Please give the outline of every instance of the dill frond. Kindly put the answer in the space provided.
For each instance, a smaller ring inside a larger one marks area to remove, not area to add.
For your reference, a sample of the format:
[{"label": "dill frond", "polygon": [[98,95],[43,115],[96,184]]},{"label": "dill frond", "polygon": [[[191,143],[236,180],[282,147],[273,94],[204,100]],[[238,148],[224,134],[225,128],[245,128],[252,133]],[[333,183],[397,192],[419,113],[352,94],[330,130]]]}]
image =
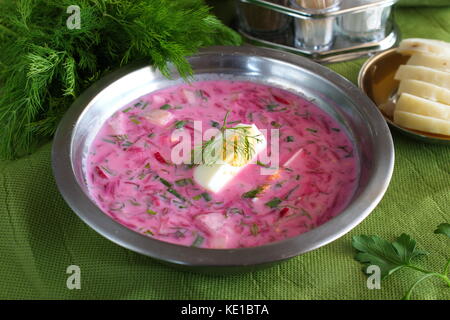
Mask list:
[{"label": "dill frond", "polygon": [[220,139],[215,137],[203,143],[195,152],[201,155],[195,158],[201,159],[203,164],[210,166],[218,163],[225,162],[231,163],[232,165],[239,166],[246,163],[252,159],[255,154],[255,149],[254,144],[249,141],[259,143],[261,140],[259,136],[252,136],[250,133],[251,126],[241,126],[229,127],[228,121],[229,111],[227,111],[222,122],[222,126],[218,129],[220,134]]},{"label": "dill frond", "polygon": [[[193,55],[201,47],[213,45],[237,45],[241,43],[239,35],[225,26],[214,16],[209,13],[209,9],[202,0],[80,0],[75,3],[70,0],[17,0],[13,1],[0,1],[0,154],[0,158],[14,158],[31,151],[31,147],[39,141],[51,138],[61,117],[76,97],[106,73],[130,62],[144,59],[156,67],[165,75],[170,77],[168,63],[175,65],[180,75],[186,78],[193,73],[184,56]],[[66,23],[69,16],[66,12],[67,8],[74,3],[81,7],[81,29],[68,30]]]}]

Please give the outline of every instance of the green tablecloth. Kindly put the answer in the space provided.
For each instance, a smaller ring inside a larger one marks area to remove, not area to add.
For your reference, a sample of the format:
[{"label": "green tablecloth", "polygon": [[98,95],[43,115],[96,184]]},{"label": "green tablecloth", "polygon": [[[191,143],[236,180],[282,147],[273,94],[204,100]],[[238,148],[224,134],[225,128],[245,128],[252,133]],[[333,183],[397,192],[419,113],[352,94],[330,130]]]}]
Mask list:
[{"label": "green tablecloth", "polygon": [[[391,239],[403,232],[408,233],[418,240],[420,247],[433,253],[424,260],[424,265],[440,271],[450,254],[447,240],[432,233],[435,228],[441,222],[450,222],[450,147],[423,144],[408,139],[394,132],[396,152],[396,167],[391,185],[385,197],[373,213],[353,231],[331,244],[270,269],[248,274],[217,277],[180,272],[159,264],[151,259],[122,248],[103,238],[84,224],[67,206],[57,191],[51,170],[50,157],[51,145],[46,145],[32,155],[16,161],[0,162],[0,298],[77,298],[140,299],[396,299],[401,297],[417,275],[408,270],[384,281],[381,290],[368,290],[359,264],[353,260],[353,252],[350,242],[352,236],[359,234],[376,234]],[[434,8],[400,8],[396,10],[396,16],[404,37],[426,37],[450,41],[450,7]],[[450,290],[434,280],[421,284],[415,297],[423,299],[450,299]],[[66,267],[77,264],[81,269],[81,290],[67,290],[66,285]],[[354,82],[363,60],[330,66]],[[428,1],[439,5],[450,1]]]},{"label": "green tablecloth", "polygon": [[398,3],[399,6],[411,7],[420,6],[448,6],[449,4],[449,0],[399,0]]}]

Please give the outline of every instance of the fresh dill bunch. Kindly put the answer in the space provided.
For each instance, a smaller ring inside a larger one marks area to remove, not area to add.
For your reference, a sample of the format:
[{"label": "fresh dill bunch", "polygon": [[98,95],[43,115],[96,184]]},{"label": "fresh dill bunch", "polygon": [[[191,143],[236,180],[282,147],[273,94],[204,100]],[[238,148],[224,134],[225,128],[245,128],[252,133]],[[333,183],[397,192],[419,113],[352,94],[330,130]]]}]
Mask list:
[{"label": "fresh dill bunch", "polygon": [[229,163],[234,166],[242,166],[252,159],[255,153],[255,146],[253,142],[259,143],[262,139],[257,135],[252,135],[251,130],[252,126],[238,125],[231,128],[228,118],[231,111],[227,111],[222,122],[222,126],[218,128],[219,134],[206,141],[195,151],[198,155],[195,159],[201,159],[202,163],[208,166],[224,162]]},{"label": "fresh dill bunch", "polygon": [[[31,151],[32,147],[44,139],[52,137],[59,121],[74,99],[84,90],[106,73],[130,62],[141,60],[147,61],[169,77],[168,63],[174,64],[182,77],[188,77],[193,72],[185,57],[196,53],[199,48],[212,45],[240,45],[241,39],[238,34],[225,26],[214,16],[209,13],[209,9],[202,0],[20,0],[10,1],[0,0],[0,127],[0,157],[11,159]],[[81,28],[70,30],[66,24],[68,18],[67,7],[77,4],[81,10]]]}]

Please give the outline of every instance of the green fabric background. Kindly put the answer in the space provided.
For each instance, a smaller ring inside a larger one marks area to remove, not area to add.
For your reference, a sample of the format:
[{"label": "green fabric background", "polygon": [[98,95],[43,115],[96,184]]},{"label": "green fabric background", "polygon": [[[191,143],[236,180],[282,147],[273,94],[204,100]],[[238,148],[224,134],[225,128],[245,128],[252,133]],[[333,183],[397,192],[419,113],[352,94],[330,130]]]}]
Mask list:
[{"label": "green fabric background", "polygon": [[401,6],[408,6],[412,7],[417,6],[447,6],[450,4],[450,0],[399,0],[398,5]]},{"label": "green fabric background", "polygon": [[[395,173],[390,187],[382,202],[368,218],[350,233],[331,244],[267,270],[232,276],[210,276],[181,272],[159,264],[151,259],[122,248],[103,238],[84,224],[68,207],[59,194],[52,176],[50,158],[51,145],[45,145],[34,154],[16,161],[0,162],[0,298],[52,299],[56,298],[75,299],[399,299],[418,275],[412,271],[403,271],[382,283],[382,290],[368,290],[360,265],[354,261],[350,240],[354,234],[376,234],[391,240],[403,232],[413,235],[421,248],[433,252],[423,260],[423,265],[440,271],[450,255],[448,239],[433,234],[434,227],[443,222],[450,222],[450,147],[418,143],[394,132],[396,155]],[[450,8],[397,8],[396,16],[404,37],[426,37],[450,41]],[[450,299],[450,290],[437,280],[428,280],[420,285],[414,297],[422,299]],[[82,290],[71,290],[66,289],[66,268],[73,264],[81,267]],[[358,71],[364,59],[334,65],[330,67],[355,82]],[[449,1],[436,1],[427,1],[437,5]]]}]

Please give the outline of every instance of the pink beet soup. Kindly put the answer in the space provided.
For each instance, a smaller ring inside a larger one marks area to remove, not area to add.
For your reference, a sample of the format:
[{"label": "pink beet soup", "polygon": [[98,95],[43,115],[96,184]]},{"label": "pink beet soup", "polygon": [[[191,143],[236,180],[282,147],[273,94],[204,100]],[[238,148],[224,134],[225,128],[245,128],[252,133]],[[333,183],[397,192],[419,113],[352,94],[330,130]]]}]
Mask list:
[{"label": "pink beet soup", "polygon": [[[317,106],[301,97],[287,91],[261,84],[220,80],[199,82],[172,87],[149,94],[116,112],[101,128],[90,148],[86,164],[87,181],[92,199],[111,218],[131,229],[152,238],[180,245],[207,248],[234,248],[258,246],[296,236],[308,231],[330,220],[345,208],[353,196],[358,180],[358,161],[356,151],[344,128]],[[261,167],[268,168],[272,164],[259,161],[249,164],[220,191],[213,193],[201,187],[193,178],[194,164],[174,164],[171,160],[171,151],[180,141],[173,141],[172,133],[175,129],[182,130],[194,135],[194,121],[202,121],[203,129],[220,126],[228,110],[228,123],[254,124],[260,129],[279,129],[279,169],[271,175],[261,175]],[[161,114],[164,118],[162,124],[149,121],[148,114]]]}]

